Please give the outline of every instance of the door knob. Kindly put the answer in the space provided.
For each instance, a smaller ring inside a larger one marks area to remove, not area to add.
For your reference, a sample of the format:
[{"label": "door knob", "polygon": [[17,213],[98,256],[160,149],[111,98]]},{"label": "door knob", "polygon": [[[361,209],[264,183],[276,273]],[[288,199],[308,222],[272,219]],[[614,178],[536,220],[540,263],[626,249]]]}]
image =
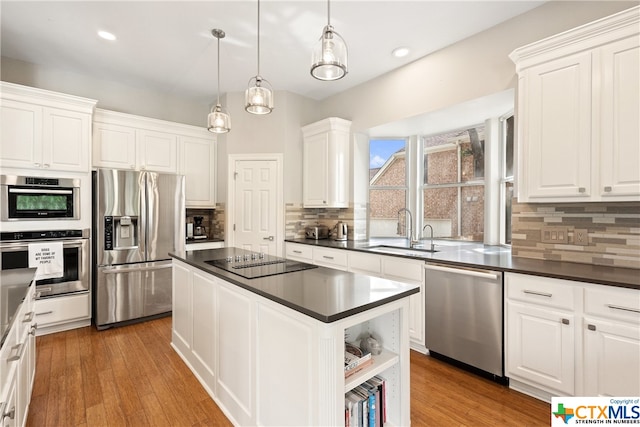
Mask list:
[{"label": "door knob", "polygon": [[264,237],[263,240],[275,241],[274,240],[274,236],[267,236],[269,237]]}]

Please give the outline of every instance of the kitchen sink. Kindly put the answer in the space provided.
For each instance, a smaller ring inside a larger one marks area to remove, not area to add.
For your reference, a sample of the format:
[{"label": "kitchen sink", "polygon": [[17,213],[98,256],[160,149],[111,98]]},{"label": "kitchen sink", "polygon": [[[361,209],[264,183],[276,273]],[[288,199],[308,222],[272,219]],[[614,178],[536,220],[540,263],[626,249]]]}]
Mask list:
[{"label": "kitchen sink", "polygon": [[375,252],[385,253],[392,254],[409,256],[420,257],[427,257],[433,253],[438,252],[438,250],[433,250],[425,248],[412,248],[400,247],[384,245],[376,245],[363,248]]}]

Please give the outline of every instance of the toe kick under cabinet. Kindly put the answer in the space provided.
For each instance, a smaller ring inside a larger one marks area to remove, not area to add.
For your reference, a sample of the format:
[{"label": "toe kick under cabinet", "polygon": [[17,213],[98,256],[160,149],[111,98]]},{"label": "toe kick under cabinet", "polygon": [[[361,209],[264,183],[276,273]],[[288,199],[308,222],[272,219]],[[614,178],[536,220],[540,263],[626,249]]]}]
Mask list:
[{"label": "toe kick under cabinet", "polygon": [[640,290],[512,273],[505,273],[505,326],[506,370],[513,388],[547,401],[553,396],[640,396]]}]

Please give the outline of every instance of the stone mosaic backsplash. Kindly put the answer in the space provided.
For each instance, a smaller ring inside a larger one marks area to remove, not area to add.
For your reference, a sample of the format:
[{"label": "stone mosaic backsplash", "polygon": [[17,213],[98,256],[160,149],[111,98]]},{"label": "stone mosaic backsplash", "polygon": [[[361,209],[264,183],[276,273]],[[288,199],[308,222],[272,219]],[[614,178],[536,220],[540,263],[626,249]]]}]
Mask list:
[{"label": "stone mosaic backsplash", "polygon": [[367,208],[366,204],[350,205],[350,208],[304,208],[301,204],[285,203],[285,237],[288,239],[301,238],[305,238],[305,227],[315,225],[326,225],[331,230],[338,221],[346,222],[348,228],[348,232],[347,236],[348,240],[353,240],[366,239],[366,216]]},{"label": "stone mosaic backsplash", "polygon": [[[640,269],[640,202],[594,203],[536,204],[518,203],[514,198],[512,209],[512,256],[632,268]],[[542,243],[544,227],[551,227],[553,231],[567,227],[566,243]],[[586,245],[578,244],[580,230],[586,230]]]}]

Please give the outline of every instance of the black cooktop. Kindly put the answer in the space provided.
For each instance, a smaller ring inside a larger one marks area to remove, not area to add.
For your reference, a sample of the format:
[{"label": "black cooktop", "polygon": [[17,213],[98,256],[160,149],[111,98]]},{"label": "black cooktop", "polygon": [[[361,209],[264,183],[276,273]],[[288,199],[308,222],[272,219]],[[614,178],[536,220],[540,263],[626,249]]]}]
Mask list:
[{"label": "black cooktop", "polygon": [[310,264],[289,260],[282,258],[261,253],[246,251],[242,251],[242,254],[230,255],[223,259],[209,260],[205,261],[205,263],[246,278],[251,279],[293,272],[316,268],[317,266]]}]

